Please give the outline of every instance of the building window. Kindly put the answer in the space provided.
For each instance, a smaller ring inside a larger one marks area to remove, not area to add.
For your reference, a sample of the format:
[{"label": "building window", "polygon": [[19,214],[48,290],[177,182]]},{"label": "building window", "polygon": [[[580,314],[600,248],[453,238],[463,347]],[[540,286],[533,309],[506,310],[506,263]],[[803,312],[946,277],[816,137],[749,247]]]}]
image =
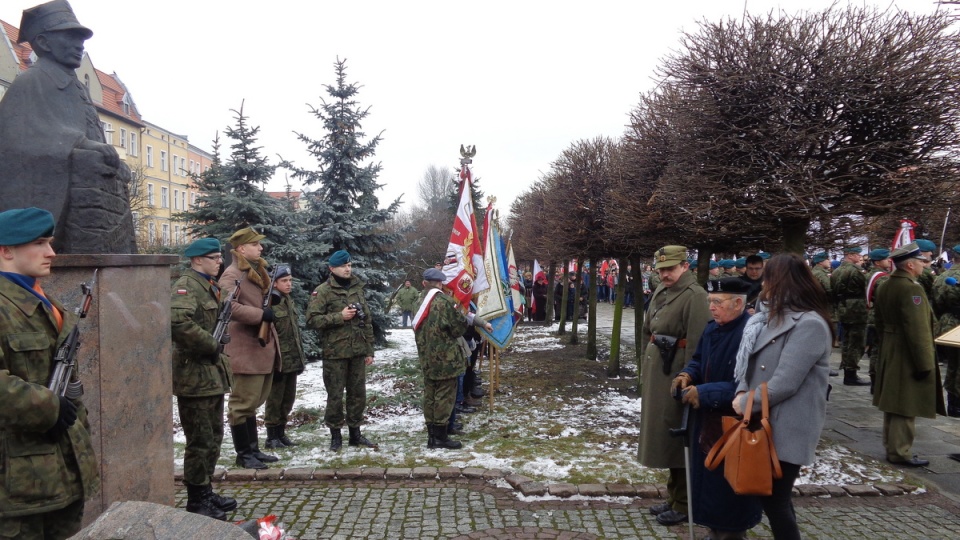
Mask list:
[{"label": "building window", "polygon": [[186,210],[187,210],[187,192],[184,190],[181,194],[181,209]]},{"label": "building window", "polygon": [[162,245],[170,245],[170,235],[169,224],[162,224]]},{"label": "building window", "polygon": [[120,147],[123,148],[127,148],[127,131],[125,128],[121,128],[120,131]]},{"label": "building window", "polygon": [[156,243],[156,230],[155,223],[151,220],[148,224],[148,244],[152,244]]},{"label": "building window", "polygon": [[154,167],[154,162],[153,147],[148,145],[146,148],[147,165],[150,169]]},{"label": "building window", "polygon": [[173,199],[174,209],[178,210],[180,209],[179,204],[179,190],[174,188],[173,193]]},{"label": "building window", "polygon": [[132,220],[134,229],[135,231],[138,227],[139,223],[139,212],[132,212]]},{"label": "building window", "polygon": [[130,134],[130,144],[128,150],[129,155],[136,157],[138,154],[138,138],[136,133],[132,132]]},{"label": "building window", "polygon": [[154,189],[154,185],[151,183],[147,183],[147,204],[152,207],[155,206]]},{"label": "building window", "polygon": [[122,101],[122,106],[124,114],[128,116],[131,114],[131,100],[129,94],[124,94]]},{"label": "building window", "polygon": [[161,208],[169,208],[169,189],[166,187],[161,187]]},{"label": "building window", "polygon": [[198,194],[195,192],[191,194],[191,206],[196,206],[198,198]]},{"label": "building window", "polygon": [[160,153],[160,165],[161,171],[167,172],[166,171],[168,170],[167,163],[167,155],[166,151],[161,150]]},{"label": "building window", "polygon": [[112,124],[107,122],[102,122],[103,131],[104,137],[104,141],[108,144],[113,144],[113,131]]},{"label": "building window", "polygon": [[181,227],[179,225],[175,225],[174,228],[174,244],[178,244],[182,243],[181,231]]}]

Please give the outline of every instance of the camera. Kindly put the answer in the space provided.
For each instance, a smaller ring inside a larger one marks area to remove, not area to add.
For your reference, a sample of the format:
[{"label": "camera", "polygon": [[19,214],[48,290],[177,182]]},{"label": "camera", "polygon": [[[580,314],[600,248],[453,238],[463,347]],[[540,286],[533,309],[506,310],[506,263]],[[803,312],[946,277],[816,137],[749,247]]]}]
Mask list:
[{"label": "camera", "polygon": [[360,322],[360,326],[364,326],[367,315],[363,309],[362,305],[358,303],[352,303],[347,306],[348,308],[356,310],[356,314],[355,316]]}]

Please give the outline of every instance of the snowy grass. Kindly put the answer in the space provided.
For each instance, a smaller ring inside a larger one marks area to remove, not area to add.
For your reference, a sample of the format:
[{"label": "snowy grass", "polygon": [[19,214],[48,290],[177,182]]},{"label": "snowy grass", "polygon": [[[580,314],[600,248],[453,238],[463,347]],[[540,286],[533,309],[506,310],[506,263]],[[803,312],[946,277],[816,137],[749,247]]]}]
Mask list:
[{"label": "snowy grass", "polygon": [[[293,425],[286,432],[299,446],[274,452],[282,458],[278,466],[336,468],[371,466],[382,467],[447,466],[506,469],[542,481],[582,483],[648,483],[665,481],[665,472],[640,466],[636,460],[641,400],[629,397],[605,377],[581,377],[569,383],[579,390],[571,393],[547,392],[538,395],[522,385],[527,377],[545,376],[548,369],[564,369],[548,362],[525,362],[525,355],[564,350],[569,336],[557,337],[556,326],[521,326],[501,361],[501,391],[497,393],[493,413],[485,405],[475,414],[462,416],[465,425],[461,450],[428,450],[419,402],[422,389],[412,330],[404,329],[392,330],[388,348],[377,351],[375,364],[368,369],[368,406],[363,433],[380,446],[376,451],[345,446],[338,454],[328,451],[329,432],[321,422],[326,399],[320,363],[310,363],[299,379]],[[833,484],[886,483],[903,481],[903,474],[839,445],[820,445],[817,464],[802,469],[798,484]],[[182,467],[184,438],[174,406],[174,463]],[[219,464],[227,469],[235,468],[233,446],[227,429]],[[483,378],[489,380],[488,361],[484,361]],[[266,431],[261,425],[261,447]]]}]

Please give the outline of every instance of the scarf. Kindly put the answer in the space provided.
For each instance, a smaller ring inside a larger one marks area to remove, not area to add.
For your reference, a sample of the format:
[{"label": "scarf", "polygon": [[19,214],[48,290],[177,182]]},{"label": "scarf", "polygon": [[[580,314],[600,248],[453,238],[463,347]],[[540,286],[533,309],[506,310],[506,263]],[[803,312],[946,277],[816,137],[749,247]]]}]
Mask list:
[{"label": "scarf", "polygon": [[425,297],[413,319],[413,323],[414,330],[419,329],[420,325],[425,321],[429,313],[432,302],[437,294],[441,293],[441,290],[437,288],[432,288],[427,292]]},{"label": "scarf", "polygon": [[738,349],[734,374],[734,380],[741,383],[745,378],[750,356],[753,352],[756,341],[761,332],[766,325],[768,320],[768,308],[766,304],[762,302],[758,302],[756,311],[748,320],[744,329],[742,338]]},{"label": "scarf", "polygon": [[[248,280],[258,285],[264,295],[266,294],[269,288],[270,281],[270,277],[266,269],[268,264],[265,259],[259,258],[255,261],[250,261],[242,256],[235,250],[231,250],[233,257],[237,264],[238,269],[247,273]],[[256,267],[252,266],[256,263]]]}]

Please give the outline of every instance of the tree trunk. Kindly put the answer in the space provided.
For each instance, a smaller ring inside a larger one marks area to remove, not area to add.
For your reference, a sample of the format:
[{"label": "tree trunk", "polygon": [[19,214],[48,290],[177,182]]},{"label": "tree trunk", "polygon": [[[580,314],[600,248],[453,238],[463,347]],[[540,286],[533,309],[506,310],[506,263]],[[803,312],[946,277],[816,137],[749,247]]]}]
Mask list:
[{"label": "tree trunk", "polygon": [[[548,286],[547,293],[545,297],[545,315],[544,322],[548,327],[552,325],[554,316],[553,309],[553,293],[556,282],[556,262],[552,260],[548,262]],[[537,279],[535,275],[533,279]]]},{"label": "tree trunk", "polygon": [[597,350],[597,334],[596,323],[598,282],[597,281],[598,268],[596,259],[590,260],[589,279],[591,285],[588,289],[588,326],[587,337],[586,358],[589,360],[596,360],[598,355]]},{"label": "tree trunk", "polygon": [[697,270],[697,281],[703,286],[710,277],[709,271],[710,269],[710,263],[713,253],[709,248],[702,247],[698,247]]},{"label": "tree trunk", "polygon": [[806,236],[810,223],[810,219],[794,219],[792,220],[786,220],[782,221],[783,245],[784,252],[794,253],[802,256],[804,252]]},{"label": "tree trunk", "polygon": [[568,344],[575,345],[579,344],[578,325],[579,325],[580,297],[580,290],[583,286],[582,279],[582,267],[584,258],[582,256],[577,258],[577,269],[575,274],[576,278],[574,282],[575,284],[574,290],[570,290],[569,286],[567,287],[568,293],[573,295],[573,310],[571,325],[571,333]]},{"label": "tree trunk", "polygon": [[560,305],[558,306],[560,311],[559,320],[558,335],[565,335],[566,313],[566,305],[569,292],[569,274],[568,270],[569,266],[569,260],[564,260],[563,262],[561,282],[562,286]]},{"label": "tree trunk", "polygon": [[[620,266],[621,271],[618,275],[618,281],[616,285],[616,297],[614,311],[613,325],[610,346],[610,356],[607,367],[606,373],[608,378],[615,378],[619,376],[620,366],[620,337],[621,333],[625,286],[624,274],[622,272],[624,266]],[[626,261],[622,257],[620,261]]]},{"label": "tree trunk", "polygon": [[637,368],[636,372],[639,381],[641,370],[641,348],[640,340],[643,322],[646,314],[644,293],[642,259],[639,254],[634,254],[631,258],[631,263],[634,279],[633,278],[634,296],[634,337],[635,335],[634,354]]}]

